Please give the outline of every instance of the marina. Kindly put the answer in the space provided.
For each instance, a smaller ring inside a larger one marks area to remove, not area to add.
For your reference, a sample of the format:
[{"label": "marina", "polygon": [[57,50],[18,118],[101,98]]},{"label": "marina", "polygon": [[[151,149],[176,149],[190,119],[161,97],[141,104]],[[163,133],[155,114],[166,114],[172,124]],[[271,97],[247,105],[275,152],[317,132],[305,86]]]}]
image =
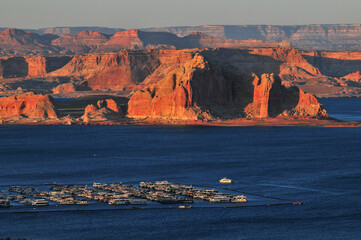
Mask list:
[{"label": "marina", "polygon": [[65,185],[55,184],[44,186],[11,186],[6,190],[0,190],[0,206],[11,210],[20,211],[51,211],[74,210],[78,211],[85,210],[97,210],[116,209],[123,209],[170,208],[179,209],[202,208],[228,208],[252,206],[267,206],[287,204],[300,204],[301,202],[278,198],[240,192],[240,191],[222,187],[198,186],[174,183],[166,181],[156,181],[154,182],[139,182],[138,184],[114,183],[101,183],[97,182],[87,185],[77,185],[73,184]]}]

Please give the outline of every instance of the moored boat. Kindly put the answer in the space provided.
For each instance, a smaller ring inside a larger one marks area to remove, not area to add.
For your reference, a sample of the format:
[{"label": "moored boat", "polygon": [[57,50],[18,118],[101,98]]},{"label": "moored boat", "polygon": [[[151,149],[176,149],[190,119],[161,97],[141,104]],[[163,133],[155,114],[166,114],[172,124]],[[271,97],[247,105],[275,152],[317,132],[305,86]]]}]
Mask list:
[{"label": "moored boat", "polygon": [[10,201],[9,200],[1,199],[0,200],[0,208],[10,208],[11,206]]},{"label": "moored boat", "polygon": [[191,207],[192,206],[187,206],[181,205],[177,207],[180,209],[190,209]]},{"label": "moored boat", "polygon": [[231,200],[231,202],[236,203],[243,203],[248,202],[247,197],[243,195],[236,195],[238,196],[233,196]]},{"label": "moored boat", "polygon": [[128,199],[111,199],[109,202],[110,205],[128,205],[130,203]]},{"label": "moored boat", "polygon": [[212,203],[227,203],[231,200],[228,197],[220,195],[216,195],[216,196],[211,197],[209,201]]},{"label": "moored boat", "polygon": [[226,178],[222,178],[222,179],[218,181],[223,184],[228,184],[232,183],[232,180],[225,177]]},{"label": "moored boat", "polygon": [[147,200],[143,199],[129,199],[129,203],[132,205],[145,205],[147,204]]},{"label": "moored boat", "polygon": [[48,201],[47,201],[44,199],[37,199],[32,201],[32,206],[47,206],[49,205]]}]

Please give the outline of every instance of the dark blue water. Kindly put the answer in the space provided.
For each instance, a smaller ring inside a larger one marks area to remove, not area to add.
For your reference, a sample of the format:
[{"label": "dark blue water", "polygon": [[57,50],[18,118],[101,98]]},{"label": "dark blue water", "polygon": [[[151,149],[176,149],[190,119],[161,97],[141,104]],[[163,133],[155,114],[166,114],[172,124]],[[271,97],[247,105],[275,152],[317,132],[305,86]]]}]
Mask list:
[{"label": "dark blue water", "polygon": [[[94,182],[121,182],[135,183],[141,181],[167,180],[181,183],[218,186],[218,180],[226,176],[236,181],[228,187],[246,192],[301,201],[305,205],[290,205],[231,208],[193,208],[185,210],[173,209],[112,210],[106,207],[95,211],[51,211],[45,210],[25,213],[13,213],[0,210],[0,238],[5,237],[36,239],[361,239],[361,128],[283,127],[161,127],[139,126],[1,126],[0,131],[0,190],[4,190],[10,185],[40,185],[56,182],[66,184],[90,184]],[[354,120],[360,119],[359,108],[355,111],[354,106],[360,106],[361,99],[324,99],[323,101],[330,115],[346,115]],[[250,202],[262,201],[249,195]],[[327,107],[331,102],[335,108]]]},{"label": "dark blue water", "polygon": [[348,121],[361,121],[361,102],[360,98],[342,98],[344,99],[336,98],[330,98],[326,99],[319,99],[319,101],[323,104],[330,116],[335,118],[338,119]]}]

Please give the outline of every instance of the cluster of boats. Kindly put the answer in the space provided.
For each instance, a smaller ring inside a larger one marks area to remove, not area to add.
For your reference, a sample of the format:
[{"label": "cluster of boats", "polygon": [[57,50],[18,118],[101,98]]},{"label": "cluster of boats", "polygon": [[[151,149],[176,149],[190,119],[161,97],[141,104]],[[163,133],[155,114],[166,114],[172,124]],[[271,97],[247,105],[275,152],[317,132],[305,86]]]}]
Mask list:
[{"label": "cluster of boats", "polygon": [[139,186],[143,189],[146,189],[151,192],[160,193],[166,193],[171,197],[175,198],[179,195],[185,196],[186,199],[192,200],[196,199],[208,201],[212,203],[226,203],[230,202],[237,203],[244,203],[248,201],[245,195],[239,195],[233,196],[235,195],[225,193],[221,193],[217,190],[211,189],[196,188],[196,187],[179,184],[171,183],[167,181],[159,181],[154,183],[148,182],[141,182]]},{"label": "cluster of boats", "polygon": [[[100,183],[94,183],[92,187],[72,185],[65,186],[61,185],[57,185],[50,188],[49,191],[43,190],[39,190],[29,187],[13,186],[8,189],[8,193],[0,192],[0,207],[10,207],[12,201],[21,203],[25,205],[38,206],[49,206],[49,201],[64,205],[87,205],[91,200],[112,205],[145,205],[150,201],[157,202],[163,204],[173,204],[192,203],[196,200],[204,200],[213,203],[244,203],[248,201],[245,195],[234,195],[226,193],[222,193],[217,190],[213,189],[198,188],[186,185],[171,183],[167,181],[158,181],[154,183],[150,182],[140,182],[139,186],[128,185],[121,183],[114,183],[110,184]],[[179,206],[185,208],[189,208],[189,206]]]},{"label": "cluster of boats", "polygon": [[148,204],[146,200],[135,198],[131,189],[134,187],[130,187],[126,192],[124,186],[124,191],[117,191],[118,186],[123,186],[123,183],[113,184],[109,184],[111,185],[106,184],[94,183],[92,188],[88,188],[88,186],[77,186],[73,185],[65,186],[56,186],[51,189],[57,192],[61,192],[78,198],[82,198],[90,200],[98,201],[103,203],[107,203],[111,205],[129,205],[127,204],[136,205],[143,205]]},{"label": "cluster of boats", "polygon": [[17,202],[25,205],[32,206],[47,206],[50,204],[44,199],[35,199],[28,197],[22,194],[24,193],[31,196],[30,194],[33,189],[32,188],[20,189],[20,186],[19,188],[11,187],[10,189],[9,187],[9,192],[13,192],[22,193],[20,194],[13,194],[2,192],[0,192],[0,207],[3,208],[7,208],[11,207],[11,201]]}]

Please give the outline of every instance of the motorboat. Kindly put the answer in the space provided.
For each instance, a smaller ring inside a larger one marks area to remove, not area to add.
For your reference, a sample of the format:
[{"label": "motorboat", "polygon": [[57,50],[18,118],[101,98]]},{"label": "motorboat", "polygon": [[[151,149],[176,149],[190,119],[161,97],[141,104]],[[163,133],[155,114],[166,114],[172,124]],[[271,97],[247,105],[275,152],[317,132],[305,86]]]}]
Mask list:
[{"label": "motorboat", "polygon": [[192,207],[190,206],[181,205],[177,207],[180,209],[189,209]]},{"label": "motorboat", "polygon": [[230,198],[225,196],[220,195],[216,195],[216,196],[211,197],[209,201],[212,203],[228,203],[230,200]]},{"label": "motorboat", "polygon": [[220,183],[225,184],[231,184],[232,182],[232,180],[227,178],[221,178],[223,179],[219,180]]},{"label": "motorboat", "polygon": [[10,201],[5,199],[0,199],[0,208],[7,208],[11,207]]},{"label": "motorboat", "polygon": [[147,200],[143,199],[129,199],[129,203],[132,205],[145,205],[147,204]]},{"label": "motorboat", "polygon": [[111,199],[109,202],[110,205],[126,205],[130,204],[130,203],[129,199]]},{"label": "motorboat", "polygon": [[32,206],[47,206],[49,205],[48,201],[47,201],[44,199],[36,199],[32,201]]},{"label": "motorboat", "polygon": [[233,196],[231,200],[231,202],[236,203],[243,203],[248,202],[247,197],[243,195],[236,195],[238,196]]}]

